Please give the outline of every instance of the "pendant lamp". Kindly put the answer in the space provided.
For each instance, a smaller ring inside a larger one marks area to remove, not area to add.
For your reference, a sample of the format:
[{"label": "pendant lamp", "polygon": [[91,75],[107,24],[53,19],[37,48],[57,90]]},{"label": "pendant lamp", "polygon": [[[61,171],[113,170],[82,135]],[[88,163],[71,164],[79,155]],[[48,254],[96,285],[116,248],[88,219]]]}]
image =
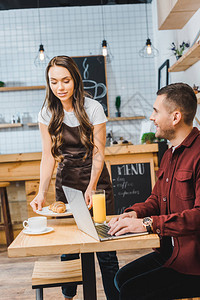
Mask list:
[{"label": "pendant lamp", "polygon": [[101,11],[102,23],[103,35],[103,39],[101,45],[101,52],[104,57],[106,57],[107,63],[111,62],[111,61],[113,57],[113,56],[110,49],[109,45],[105,38],[105,33],[104,22],[103,5],[103,0],[101,0]]},{"label": "pendant lamp", "polygon": [[35,58],[34,63],[36,67],[41,67],[46,66],[49,60],[49,58],[44,49],[44,45],[42,43],[41,27],[40,12],[40,7],[39,9],[40,5],[39,0],[37,0],[38,19],[39,26],[40,38],[41,43],[40,43],[38,52]]},{"label": "pendant lamp", "polygon": [[142,57],[147,58],[151,58],[155,57],[159,55],[159,51],[154,47],[149,37],[148,19],[147,8],[147,3],[145,3],[146,20],[147,34],[147,38],[145,46],[139,51],[139,55]]}]

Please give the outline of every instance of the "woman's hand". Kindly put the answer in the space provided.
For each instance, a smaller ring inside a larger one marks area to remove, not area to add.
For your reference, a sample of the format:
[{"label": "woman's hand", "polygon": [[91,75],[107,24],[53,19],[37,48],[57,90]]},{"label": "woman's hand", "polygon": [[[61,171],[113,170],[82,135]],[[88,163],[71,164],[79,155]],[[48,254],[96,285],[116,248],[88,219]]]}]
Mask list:
[{"label": "woman's hand", "polygon": [[40,131],[42,139],[42,158],[40,166],[40,180],[39,191],[35,198],[32,200],[30,204],[33,209],[33,211],[40,210],[41,210],[45,203],[46,197],[46,196],[51,179],[55,165],[55,160],[53,156],[52,157],[51,148],[52,144],[50,135],[48,131],[48,126],[44,124],[40,123],[39,122]]},{"label": "woman's hand", "polygon": [[40,210],[42,210],[43,205],[44,206],[46,199],[44,196],[45,195],[40,194],[36,194],[38,195],[32,200],[30,204],[33,209],[33,211]]},{"label": "woman's hand", "polygon": [[89,184],[86,190],[84,195],[85,199],[85,201],[89,209],[91,209],[93,205],[92,202],[92,191],[97,189],[95,187],[91,187]]}]

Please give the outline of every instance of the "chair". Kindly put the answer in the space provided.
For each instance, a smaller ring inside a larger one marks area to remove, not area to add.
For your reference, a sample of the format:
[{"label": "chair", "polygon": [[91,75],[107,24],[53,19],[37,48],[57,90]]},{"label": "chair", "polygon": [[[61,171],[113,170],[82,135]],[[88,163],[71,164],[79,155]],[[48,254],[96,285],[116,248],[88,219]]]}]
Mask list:
[{"label": "chair", "polygon": [[36,300],[43,300],[43,289],[45,288],[62,286],[66,286],[74,283],[78,284],[82,284],[82,276],[81,259],[75,259],[77,260],[65,261],[36,261],[34,267],[32,278],[32,288],[36,290]]},{"label": "chair", "polygon": [[2,227],[5,229],[6,241],[8,247],[14,239],[13,232],[12,224],[10,214],[9,205],[8,200],[6,187],[7,187],[11,184],[8,182],[0,182],[0,195],[2,210],[3,215],[4,223],[0,225],[0,229]]}]

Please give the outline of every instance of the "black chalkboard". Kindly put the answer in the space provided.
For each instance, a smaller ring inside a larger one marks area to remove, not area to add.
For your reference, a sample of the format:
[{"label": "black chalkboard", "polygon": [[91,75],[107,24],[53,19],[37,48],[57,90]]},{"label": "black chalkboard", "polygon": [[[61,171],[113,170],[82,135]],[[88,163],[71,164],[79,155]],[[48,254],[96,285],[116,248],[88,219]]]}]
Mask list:
[{"label": "black chalkboard", "polygon": [[124,209],[131,206],[136,203],[145,201],[151,193],[152,187],[151,182],[151,178],[150,163],[136,163],[132,164],[127,164],[111,165],[111,170],[113,187],[115,204],[115,214],[119,214],[123,213]]},{"label": "black chalkboard", "polygon": [[76,63],[78,67],[82,77],[85,91],[89,93],[92,97],[94,99],[100,102],[102,105],[104,109],[106,116],[108,116],[108,104],[107,89],[106,80],[105,63],[105,59],[103,55],[98,55],[100,56],[90,56],[72,57],[73,59]]}]

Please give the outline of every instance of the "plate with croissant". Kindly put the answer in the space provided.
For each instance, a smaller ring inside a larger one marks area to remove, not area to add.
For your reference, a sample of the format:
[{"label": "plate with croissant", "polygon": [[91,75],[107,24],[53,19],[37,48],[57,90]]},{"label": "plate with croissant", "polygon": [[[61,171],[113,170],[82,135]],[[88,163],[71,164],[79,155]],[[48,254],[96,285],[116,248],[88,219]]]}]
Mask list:
[{"label": "plate with croissant", "polygon": [[41,215],[54,217],[53,216],[59,217],[63,216],[67,216],[72,215],[69,204],[66,204],[61,201],[56,201],[49,206],[43,207],[41,211],[38,210],[35,212]]}]

